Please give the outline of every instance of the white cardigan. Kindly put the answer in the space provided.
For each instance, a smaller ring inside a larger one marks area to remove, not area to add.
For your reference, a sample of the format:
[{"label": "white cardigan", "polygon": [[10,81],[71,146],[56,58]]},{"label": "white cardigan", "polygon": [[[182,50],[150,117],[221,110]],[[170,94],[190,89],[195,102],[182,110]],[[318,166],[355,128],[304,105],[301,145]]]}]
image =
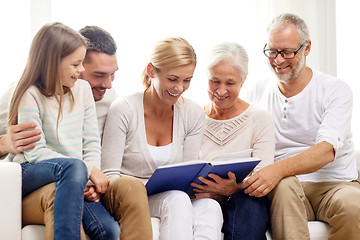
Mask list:
[{"label": "white cardigan", "polygon": [[[154,172],[157,166],[152,158],[147,145],[144,117],[143,92],[125,97],[121,97],[114,101],[110,108],[104,129],[102,147],[102,171],[112,180],[123,175],[136,177],[146,182]],[[174,106],[172,150],[169,160],[164,164],[171,164],[179,162],[197,159],[199,154],[201,142],[203,134],[204,112],[202,108],[190,100],[181,98]]]}]

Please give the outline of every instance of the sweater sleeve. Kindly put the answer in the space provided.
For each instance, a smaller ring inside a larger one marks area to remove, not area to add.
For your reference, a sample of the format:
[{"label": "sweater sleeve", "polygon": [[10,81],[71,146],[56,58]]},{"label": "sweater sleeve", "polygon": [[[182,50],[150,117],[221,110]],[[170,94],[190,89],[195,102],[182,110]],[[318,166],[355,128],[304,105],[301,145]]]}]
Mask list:
[{"label": "sweater sleeve", "polygon": [[130,109],[126,101],[122,98],[119,98],[111,104],[104,128],[102,144],[101,167],[102,171],[108,176],[111,181],[121,176],[120,170],[121,170],[125,147],[126,137],[127,131],[127,127],[131,121],[129,118],[129,113]]},{"label": "sweater sleeve", "polygon": [[188,99],[189,103],[186,107],[188,112],[185,125],[187,133],[184,140],[183,151],[183,161],[186,161],[198,159],[204,131],[204,127],[205,115],[203,109],[198,105]]},{"label": "sweater sleeve", "polygon": [[253,128],[254,126],[253,145],[253,156],[262,160],[255,169],[254,172],[255,172],[268,165],[274,163],[275,140],[274,125],[271,115],[267,112],[259,109],[257,115],[254,119]]},{"label": "sweater sleeve", "polygon": [[95,104],[91,91],[89,84],[86,90],[88,90],[85,94],[86,98],[85,107],[84,121],[83,130],[83,160],[86,164],[89,175],[89,177],[94,166],[100,169],[101,149],[100,144],[100,140],[98,128],[96,111]]},{"label": "sweater sleeve", "polygon": [[[36,128],[41,130],[41,136],[40,140],[36,142],[36,146],[32,149],[24,152],[24,156],[27,161],[32,162],[36,162],[52,158],[66,158],[66,156],[50,149],[46,145],[45,135],[43,129],[42,122],[40,118],[40,109],[36,94],[41,94],[36,91],[29,91],[30,89],[25,92],[20,101],[18,109],[18,123],[29,121],[33,121],[37,124]],[[51,122],[45,122],[45,124],[54,124]]]}]

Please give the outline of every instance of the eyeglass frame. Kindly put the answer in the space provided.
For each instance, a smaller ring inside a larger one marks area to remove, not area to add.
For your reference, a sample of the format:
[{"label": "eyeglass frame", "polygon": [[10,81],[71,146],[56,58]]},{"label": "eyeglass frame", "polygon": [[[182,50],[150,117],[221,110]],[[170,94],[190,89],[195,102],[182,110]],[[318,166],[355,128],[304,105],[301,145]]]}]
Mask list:
[{"label": "eyeglass frame", "polygon": [[276,54],[275,57],[270,57],[265,54],[265,50],[266,51],[271,49],[265,49],[267,45],[266,43],[263,49],[263,52],[266,57],[270,59],[276,59],[279,53],[282,57],[282,58],[287,59],[291,59],[295,58],[296,54],[304,47],[307,42],[307,41],[304,43],[295,51],[294,52],[290,51],[288,52],[291,52],[295,55],[291,58],[285,58],[283,54],[284,54],[283,52],[284,50],[279,51],[277,50],[272,51],[277,53]]}]

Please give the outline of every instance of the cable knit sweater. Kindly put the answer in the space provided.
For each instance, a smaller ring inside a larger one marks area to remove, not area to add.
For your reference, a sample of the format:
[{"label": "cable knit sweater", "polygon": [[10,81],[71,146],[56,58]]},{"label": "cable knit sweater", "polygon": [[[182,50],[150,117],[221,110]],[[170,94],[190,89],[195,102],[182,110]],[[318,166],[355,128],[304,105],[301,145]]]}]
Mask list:
[{"label": "cable knit sweater", "polygon": [[253,149],[253,156],[262,160],[255,169],[256,171],[269,164],[274,163],[274,151],[275,147],[274,126],[272,118],[270,114],[252,105],[250,105],[243,113],[231,119],[225,120],[217,120],[207,117],[205,121],[205,132],[201,147],[200,159],[209,160],[216,155],[237,152],[249,149]]}]

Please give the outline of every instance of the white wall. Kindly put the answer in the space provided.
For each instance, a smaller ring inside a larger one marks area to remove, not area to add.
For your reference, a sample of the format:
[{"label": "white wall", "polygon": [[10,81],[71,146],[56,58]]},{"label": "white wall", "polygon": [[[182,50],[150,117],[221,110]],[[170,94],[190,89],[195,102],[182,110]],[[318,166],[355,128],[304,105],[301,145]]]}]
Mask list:
[{"label": "white wall", "polygon": [[[19,79],[24,67],[32,37],[42,25],[50,21],[61,21],[75,29],[79,29],[86,25],[98,25],[109,31],[114,37],[118,45],[119,70],[113,87],[122,95],[141,90],[140,77],[154,43],[164,37],[175,35],[185,37],[194,47],[198,56],[198,66],[191,87],[185,95],[203,105],[207,102],[206,79],[204,72],[204,65],[208,50],[217,43],[223,41],[237,41],[247,49],[250,58],[249,67],[249,75],[245,85],[267,77],[271,74],[262,51],[266,39],[265,31],[266,27],[274,16],[283,12],[290,12],[300,15],[309,25],[312,42],[312,48],[311,53],[307,60],[309,65],[327,73],[338,76],[346,81],[354,90],[354,122],[360,122],[360,97],[355,93],[359,86],[359,78],[357,74],[355,57],[359,42],[359,29],[354,19],[358,18],[359,0],[237,0],[184,0],[180,1],[158,0],[135,0],[129,1],[107,0],[100,1],[96,0],[8,0],[0,2],[0,7],[3,11],[0,17],[0,21],[2,32],[0,40],[2,51],[0,62],[1,82],[0,96],[8,84]],[[360,126],[353,124],[355,142],[360,142]]]}]

